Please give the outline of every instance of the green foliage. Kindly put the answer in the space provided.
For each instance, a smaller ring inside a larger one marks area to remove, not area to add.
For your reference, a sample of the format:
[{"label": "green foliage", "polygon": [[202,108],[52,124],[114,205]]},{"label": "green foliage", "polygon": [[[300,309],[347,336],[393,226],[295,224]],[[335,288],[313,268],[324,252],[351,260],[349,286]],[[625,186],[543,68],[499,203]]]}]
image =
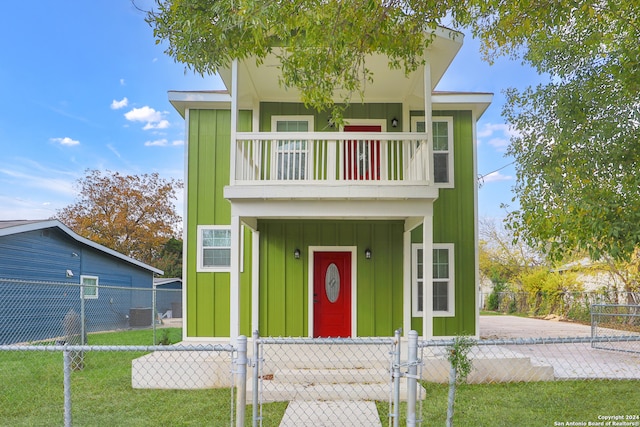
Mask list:
[{"label": "green foliage", "polygon": [[550,1],[542,7],[529,1],[519,2],[488,1],[459,16],[483,40],[485,52],[490,59],[502,54],[518,56],[549,78],[548,83],[520,91],[508,90],[503,115],[514,131],[509,153],[516,159],[517,181],[515,189],[521,207],[509,215],[509,222],[517,237],[544,251],[558,261],[577,249],[589,253],[592,259],[599,259],[606,254],[615,259],[628,259],[640,243],[640,174],[636,173],[640,165],[640,114],[637,95],[640,88],[640,3],[629,0],[612,2],[579,1],[575,2]]},{"label": "green foliage", "polygon": [[529,315],[538,316],[552,314],[565,315],[567,310],[564,297],[567,293],[581,289],[577,283],[576,274],[571,272],[558,273],[550,271],[545,268],[536,268],[525,273],[519,276],[519,281],[523,291],[527,293],[529,297]]},{"label": "green foliage", "polygon": [[500,293],[504,292],[506,288],[505,284],[501,283],[494,283],[494,286],[489,296],[487,301],[487,305],[486,309],[493,311],[498,311],[500,306]]},{"label": "green foliage", "polygon": [[182,278],[183,241],[171,237],[164,245],[159,255],[159,259],[154,264],[155,267],[164,271],[164,277],[171,278]]},{"label": "green foliage", "polygon": [[451,365],[456,370],[456,382],[458,383],[465,382],[472,369],[472,361],[469,357],[469,353],[475,344],[475,341],[471,338],[467,336],[456,336],[452,345],[448,349],[448,356],[447,358]]},{"label": "green foliage", "polygon": [[438,21],[447,14],[450,2],[430,0],[417,4],[412,1],[383,2],[368,0],[294,0],[285,2],[249,0],[158,0],[156,10],[148,13],[147,21],[153,28],[157,43],[167,42],[166,54],[200,74],[215,73],[230,66],[233,59],[256,58],[256,63],[261,63],[269,53],[277,56],[282,74],[281,86],[300,89],[303,103],[319,110],[332,109],[334,118],[339,119],[344,108],[335,103],[335,93],[342,92],[340,101],[346,105],[355,97],[361,95],[366,85],[374,77],[364,64],[365,56],[377,53],[387,56],[390,67],[413,71],[424,62],[424,50],[431,40]]}]

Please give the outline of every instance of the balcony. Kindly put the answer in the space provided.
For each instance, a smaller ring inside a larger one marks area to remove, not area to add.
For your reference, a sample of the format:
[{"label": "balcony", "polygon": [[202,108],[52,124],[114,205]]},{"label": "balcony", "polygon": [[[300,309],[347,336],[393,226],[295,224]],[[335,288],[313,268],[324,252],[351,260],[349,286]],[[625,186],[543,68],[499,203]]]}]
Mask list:
[{"label": "balcony", "polygon": [[[432,180],[432,153],[425,133],[389,133],[329,132],[314,133],[302,132],[281,133],[237,133],[235,147],[232,151],[232,180],[226,192],[226,197],[293,198],[408,198],[420,197],[415,189],[428,189]],[[433,191],[432,187],[429,192],[431,198]]]}]

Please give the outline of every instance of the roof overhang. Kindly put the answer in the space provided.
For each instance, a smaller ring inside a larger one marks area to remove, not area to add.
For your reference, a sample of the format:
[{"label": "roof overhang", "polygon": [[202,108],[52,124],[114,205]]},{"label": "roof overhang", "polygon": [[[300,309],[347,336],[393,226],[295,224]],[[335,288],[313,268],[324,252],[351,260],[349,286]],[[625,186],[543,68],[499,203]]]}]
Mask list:
[{"label": "roof overhang", "polygon": [[457,92],[433,92],[432,97],[432,109],[436,111],[449,110],[470,110],[473,112],[475,120],[479,119],[490,105],[493,99],[493,93]]},{"label": "roof overhang", "polygon": [[[424,65],[407,75],[403,69],[390,69],[387,55],[373,54],[367,57],[365,66],[373,73],[373,82],[363,83],[364,91],[364,102],[370,103],[377,102],[389,103],[393,102],[414,104],[418,107],[424,104]],[[238,62],[238,108],[251,108],[258,102],[300,102],[300,91],[296,88],[286,88],[281,85],[281,72],[280,63],[276,55],[271,53],[257,65],[255,58],[248,58]],[[464,38],[463,34],[443,27],[439,27],[434,31],[435,39],[424,51],[424,56],[430,67],[432,91],[434,89],[460,49]],[[219,75],[229,92],[232,86],[231,66],[219,70]],[[345,93],[336,92],[333,97],[336,102],[340,102],[344,99]],[[281,52],[283,48],[274,48],[274,52]],[[355,104],[361,99],[351,99]]]}]

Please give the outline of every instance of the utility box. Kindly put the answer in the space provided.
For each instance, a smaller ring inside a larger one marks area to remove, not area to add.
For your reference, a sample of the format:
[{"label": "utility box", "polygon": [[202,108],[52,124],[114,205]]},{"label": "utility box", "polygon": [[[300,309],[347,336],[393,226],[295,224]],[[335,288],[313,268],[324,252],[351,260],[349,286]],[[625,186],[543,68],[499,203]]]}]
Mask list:
[{"label": "utility box", "polygon": [[130,327],[147,327],[152,326],[152,308],[131,308],[129,314],[129,323]]}]

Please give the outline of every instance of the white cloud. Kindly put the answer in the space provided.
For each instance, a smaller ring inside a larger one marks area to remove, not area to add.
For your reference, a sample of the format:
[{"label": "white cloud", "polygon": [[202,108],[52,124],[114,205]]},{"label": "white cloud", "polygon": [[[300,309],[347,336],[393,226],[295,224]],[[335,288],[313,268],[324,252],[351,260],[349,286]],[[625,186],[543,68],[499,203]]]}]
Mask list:
[{"label": "white cloud", "polygon": [[125,81],[122,77],[119,81],[121,86],[124,86],[125,85]]},{"label": "white cloud", "polygon": [[146,146],[166,146],[168,145],[168,141],[165,139],[161,139],[159,140],[151,141],[147,141],[143,144]]},{"label": "white cloud", "polygon": [[483,183],[497,182],[502,181],[508,181],[513,179],[513,177],[509,175],[503,175],[501,172],[498,171],[490,173],[482,178]]},{"label": "white cloud", "polygon": [[164,129],[169,127],[169,122],[163,117],[169,113],[164,112],[160,112],[148,106],[145,106],[141,108],[135,108],[124,114],[125,118],[130,121],[146,123],[143,128],[144,130],[157,129]]},{"label": "white cloud", "polygon": [[514,129],[510,125],[502,123],[497,124],[491,123],[486,123],[478,130],[477,134],[478,138],[488,139],[488,144],[496,149],[497,151],[504,152],[509,145],[511,137],[517,135]]},{"label": "white cloud", "polygon": [[499,151],[505,151],[507,147],[508,147],[510,143],[510,139],[500,138],[493,138],[488,141],[488,144],[495,148]]},{"label": "white cloud", "polygon": [[175,140],[172,142],[170,142],[166,139],[160,139],[158,140],[151,141],[147,141],[143,144],[146,146],[180,146],[185,144],[182,140]]},{"label": "white cloud", "polygon": [[65,138],[51,138],[50,140],[61,145],[68,146],[73,146],[81,144],[78,140],[74,140],[68,137],[63,137]]},{"label": "white cloud", "polygon": [[163,119],[156,123],[150,122],[147,123],[143,128],[143,130],[158,129],[165,129],[169,127],[169,123],[168,121]]},{"label": "white cloud", "polygon": [[114,110],[120,109],[126,107],[128,104],[128,100],[125,96],[121,101],[113,100],[110,107]]}]

